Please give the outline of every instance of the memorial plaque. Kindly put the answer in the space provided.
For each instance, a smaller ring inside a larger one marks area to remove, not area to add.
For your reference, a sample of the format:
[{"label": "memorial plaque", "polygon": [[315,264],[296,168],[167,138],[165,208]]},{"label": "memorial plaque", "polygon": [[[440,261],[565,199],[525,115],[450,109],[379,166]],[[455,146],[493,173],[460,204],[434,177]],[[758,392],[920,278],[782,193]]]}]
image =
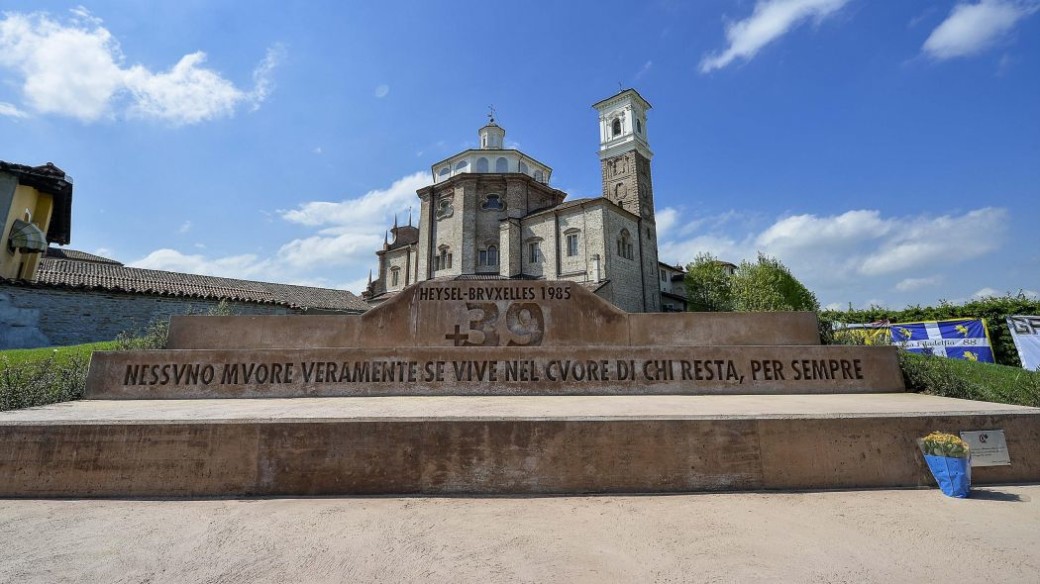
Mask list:
[{"label": "memorial plaque", "polygon": [[[255,322],[251,317],[225,317],[207,323],[209,336],[226,340],[224,348],[95,353],[88,377],[87,397],[99,399],[169,399],[184,398],[421,395],[567,395],[851,393],[904,391],[893,347],[821,346],[817,344],[711,344],[711,337],[727,338],[728,334],[714,329],[708,337],[696,333],[696,315],[629,315],[572,282],[532,281],[448,281],[420,283],[361,317],[323,317],[315,322],[333,329],[323,338],[353,339],[351,346],[329,347],[310,342],[322,334],[301,328],[277,341],[282,347],[271,347],[275,327],[252,339],[269,339],[259,348],[233,347],[234,336],[213,323],[232,329]],[[735,315],[741,329],[728,337],[748,342],[781,334],[768,329],[780,322],[793,325],[801,341],[816,321],[812,314],[787,313],[772,321]],[[300,317],[280,317],[279,323],[301,323]],[[183,328],[181,340],[196,334]],[[207,321],[195,319],[191,327]]]},{"label": "memorial plaque", "polygon": [[994,430],[970,431],[961,431],[960,436],[969,446],[972,467],[995,466],[1010,465],[1011,463],[1003,429]]}]

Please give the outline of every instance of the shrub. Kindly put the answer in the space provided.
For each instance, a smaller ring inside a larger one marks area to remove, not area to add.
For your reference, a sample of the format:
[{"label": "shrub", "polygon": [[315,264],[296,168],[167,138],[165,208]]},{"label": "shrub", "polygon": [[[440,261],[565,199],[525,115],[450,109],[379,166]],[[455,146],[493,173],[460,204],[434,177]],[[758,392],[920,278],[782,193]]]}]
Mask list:
[{"label": "shrub", "polygon": [[116,339],[116,349],[125,351],[128,350],[138,350],[161,349],[166,348],[169,330],[169,320],[156,320],[143,330],[121,332]]},{"label": "shrub", "polygon": [[13,363],[6,355],[0,355],[0,411],[38,406],[78,399],[83,396],[89,358],[76,354],[60,357],[56,353],[44,359],[28,360]]},{"label": "shrub", "polygon": [[1008,366],[951,359],[943,357],[914,354],[906,351],[899,351],[899,360],[907,390],[939,396],[1040,407],[1040,373]]}]

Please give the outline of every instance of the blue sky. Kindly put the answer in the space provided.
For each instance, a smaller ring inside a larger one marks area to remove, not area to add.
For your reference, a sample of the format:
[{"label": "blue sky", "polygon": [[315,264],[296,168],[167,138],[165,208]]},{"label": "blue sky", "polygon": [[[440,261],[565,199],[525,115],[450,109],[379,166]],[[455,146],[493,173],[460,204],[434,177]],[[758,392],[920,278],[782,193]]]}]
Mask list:
[{"label": "blue sky", "polygon": [[889,2],[822,0],[587,2],[238,2],[206,0],[65,2],[2,0],[0,9],[0,159],[29,165],[52,161],[75,178],[72,245],[134,266],[361,290],[387,227],[419,205],[413,191],[429,182],[430,164],[474,145],[491,103],[511,145],[553,167],[553,185],[575,197],[599,195],[598,126],[592,104],[624,87],[634,87],[653,105],[648,121],[662,261],[684,264],[705,251],[735,263],[763,252],[780,258],[829,306],[900,306],[1040,289],[1040,0]]}]

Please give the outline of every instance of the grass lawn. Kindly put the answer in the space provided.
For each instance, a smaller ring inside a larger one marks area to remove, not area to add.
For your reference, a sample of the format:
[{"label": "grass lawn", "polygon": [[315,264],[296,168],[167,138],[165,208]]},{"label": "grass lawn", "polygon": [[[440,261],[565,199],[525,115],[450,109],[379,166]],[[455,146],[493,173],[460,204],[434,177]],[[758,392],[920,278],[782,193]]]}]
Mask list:
[{"label": "grass lawn", "polygon": [[117,341],[107,341],[87,344],[59,347],[47,347],[31,349],[17,349],[0,351],[0,370],[10,365],[16,365],[27,362],[42,361],[52,357],[58,362],[66,362],[72,358],[81,358],[88,359],[92,352],[96,350],[115,350]]}]

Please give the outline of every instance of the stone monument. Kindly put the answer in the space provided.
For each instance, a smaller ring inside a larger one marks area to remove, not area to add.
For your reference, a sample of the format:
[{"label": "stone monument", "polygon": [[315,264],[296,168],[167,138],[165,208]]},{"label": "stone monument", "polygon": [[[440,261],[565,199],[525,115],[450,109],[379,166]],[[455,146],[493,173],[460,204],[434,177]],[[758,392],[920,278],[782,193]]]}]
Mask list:
[{"label": "stone monument", "polygon": [[417,283],[362,316],[174,316],[166,350],[94,353],[84,401],[0,414],[0,496],[203,496],[498,493],[673,492],[738,489],[888,487],[928,484],[930,478],[913,440],[935,429],[1005,431],[1013,464],[979,469],[975,482],[1040,481],[1040,413],[1038,409],[906,394],[894,347],[821,346],[813,313],[625,313],[573,281],[457,279]]}]

